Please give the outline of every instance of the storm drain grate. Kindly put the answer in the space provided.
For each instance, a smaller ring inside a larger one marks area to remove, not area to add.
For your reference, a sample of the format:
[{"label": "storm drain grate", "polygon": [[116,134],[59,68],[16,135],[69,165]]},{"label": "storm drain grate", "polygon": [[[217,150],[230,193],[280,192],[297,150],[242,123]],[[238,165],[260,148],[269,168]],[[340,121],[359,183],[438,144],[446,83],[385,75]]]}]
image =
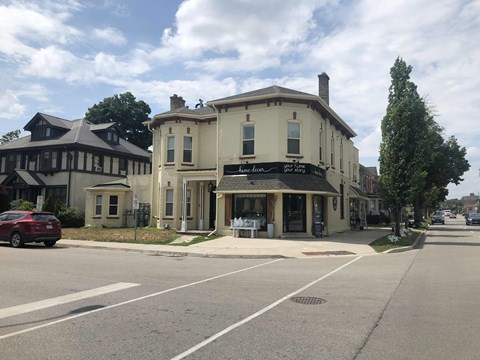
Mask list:
[{"label": "storm drain grate", "polygon": [[327,301],[324,299],[316,297],[293,297],[289,299],[293,302],[304,305],[318,305],[326,303]]},{"label": "storm drain grate", "polygon": [[303,252],[304,255],[318,256],[319,255],[327,256],[334,255],[356,255],[355,253],[343,250],[339,250],[341,251],[331,251],[313,252]]}]

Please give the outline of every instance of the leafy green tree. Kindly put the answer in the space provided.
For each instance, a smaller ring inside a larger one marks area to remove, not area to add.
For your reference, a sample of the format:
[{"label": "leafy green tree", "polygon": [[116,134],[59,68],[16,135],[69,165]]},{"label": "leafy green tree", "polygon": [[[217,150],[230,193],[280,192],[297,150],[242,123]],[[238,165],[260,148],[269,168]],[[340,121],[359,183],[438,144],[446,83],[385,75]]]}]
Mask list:
[{"label": "leafy green tree", "polygon": [[399,237],[402,208],[411,203],[420,188],[424,187],[427,174],[422,167],[422,159],[424,150],[426,126],[425,122],[426,110],[425,104],[418,94],[416,85],[410,80],[411,66],[407,66],[403,59],[397,58],[390,72],[392,81],[389,90],[388,104],[386,114],[382,120],[382,141],[380,145],[380,192],[383,199],[390,208],[395,222],[395,234]]},{"label": "leafy green tree", "polygon": [[8,132],[1,137],[0,140],[0,144],[4,144],[19,138],[21,131],[17,129],[17,130],[12,131]]},{"label": "leafy green tree", "polygon": [[[425,207],[434,209],[443,202],[448,194],[447,186],[451,183],[458,185],[463,179],[460,177],[471,167],[466,158],[466,149],[458,144],[457,139],[453,136],[445,140],[442,138],[431,143],[429,150],[431,155],[430,160],[425,162],[425,170],[428,174],[425,186],[418,195],[419,203],[415,206],[423,210]],[[416,214],[417,219],[422,214]]]},{"label": "leafy green tree", "polygon": [[104,123],[115,122],[122,131],[125,139],[126,140],[146,150],[152,143],[152,136],[144,122],[149,120],[149,115],[151,112],[150,106],[142,100],[136,101],[136,98],[129,92],[107,98],[89,108],[85,116],[86,120],[96,124]]}]

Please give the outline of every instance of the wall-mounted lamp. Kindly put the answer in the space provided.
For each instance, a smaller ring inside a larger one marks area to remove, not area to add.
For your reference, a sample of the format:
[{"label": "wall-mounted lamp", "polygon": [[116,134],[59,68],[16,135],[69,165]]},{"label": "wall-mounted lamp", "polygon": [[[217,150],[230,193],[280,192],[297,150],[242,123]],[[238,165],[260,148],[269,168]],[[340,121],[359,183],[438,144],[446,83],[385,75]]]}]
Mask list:
[{"label": "wall-mounted lamp", "polygon": [[210,181],[208,185],[208,192],[212,192],[214,188],[214,186],[212,182]]},{"label": "wall-mounted lamp", "polygon": [[329,170],[331,166],[330,163],[326,163],[325,166],[325,170]]}]

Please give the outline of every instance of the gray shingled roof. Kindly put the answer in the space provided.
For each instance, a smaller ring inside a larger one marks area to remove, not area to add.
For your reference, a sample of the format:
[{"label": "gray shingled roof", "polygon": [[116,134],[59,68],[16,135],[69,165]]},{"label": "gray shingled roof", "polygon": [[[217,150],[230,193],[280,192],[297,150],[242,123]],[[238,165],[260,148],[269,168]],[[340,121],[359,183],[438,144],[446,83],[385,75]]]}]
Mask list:
[{"label": "gray shingled roof", "polygon": [[109,122],[111,123],[92,124],[90,124],[90,127],[91,131],[99,131],[108,129],[116,126],[116,123],[114,122]]},{"label": "gray shingled roof", "polygon": [[311,94],[290,89],[275,85],[272,86],[256,90],[235,95],[231,96],[210,101],[207,103],[217,103],[219,102],[252,97],[259,97],[267,95],[275,95],[275,94],[307,96],[311,97],[312,96],[317,96]]},{"label": "gray shingled roof", "polygon": [[[31,141],[31,136],[26,136],[9,142],[0,146],[0,151],[13,151],[22,148],[43,148],[54,147],[65,145],[79,145],[97,148],[101,150],[112,151],[137,156],[146,157],[150,157],[151,153],[121,138],[119,140],[119,144],[112,144],[105,141],[95,134],[92,130],[92,126],[98,130],[98,125],[90,123],[82,119],[72,121],[56,118],[69,126],[64,134],[57,138],[35,141]],[[107,123],[107,127],[112,126],[112,123]],[[45,115],[41,115],[45,118]]]},{"label": "gray shingled roof", "polygon": [[325,193],[333,195],[338,195],[338,193],[332,185],[326,180],[314,175],[296,174],[251,174],[247,175],[237,175],[223,176],[220,181],[216,191],[221,193],[263,191],[287,191],[292,190],[299,191]]},{"label": "gray shingled roof", "polygon": [[24,129],[28,131],[30,130],[30,125],[31,125],[37,121],[39,117],[41,117],[54,127],[56,127],[66,129],[71,129],[72,125],[72,122],[68,120],[42,113],[38,113],[25,125]]},{"label": "gray shingled roof", "polygon": [[203,106],[198,108],[192,109],[185,107],[180,108],[155,115],[155,116],[176,115],[188,115],[199,116],[206,115],[215,114],[215,110],[211,107],[207,106]]},{"label": "gray shingled roof", "polygon": [[12,177],[17,176],[27,185],[30,186],[45,186],[45,183],[34,173],[30,171],[26,170],[21,170],[17,169],[7,177],[3,182],[4,183],[5,183],[9,182]]}]

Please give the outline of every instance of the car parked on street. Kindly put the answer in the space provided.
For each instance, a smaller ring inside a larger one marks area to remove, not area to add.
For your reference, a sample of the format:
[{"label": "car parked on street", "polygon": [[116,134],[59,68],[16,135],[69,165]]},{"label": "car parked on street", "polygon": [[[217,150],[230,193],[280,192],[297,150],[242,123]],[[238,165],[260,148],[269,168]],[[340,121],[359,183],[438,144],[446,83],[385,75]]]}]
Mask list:
[{"label": "car parked on street", "polygon": [[466,222],[466,225],[476,225],[474,224],[480,225],[480,213],[469,213],[465,218]]},{"label": "car parked on street", "polygon": [[431,224],[445,224],[444,216],[440,213],[437,213],[433,215],[431,219]]},{"label": "car parked on street", "polygon": [[53,213],[40,211],[30,211],[10,210],[0,214],[0,241],[8,241],[14,248],[22,247],[25,243],[34,242],[38,243],[43,242],[45,246],[50,247],[54,246],[61,237],[61,223]]},{"label": "car parked on street", "polygon": [[456,214],[452,212],[451,214],[450,212],[449,218],[455,218],[456,219],[457,218]]}]

